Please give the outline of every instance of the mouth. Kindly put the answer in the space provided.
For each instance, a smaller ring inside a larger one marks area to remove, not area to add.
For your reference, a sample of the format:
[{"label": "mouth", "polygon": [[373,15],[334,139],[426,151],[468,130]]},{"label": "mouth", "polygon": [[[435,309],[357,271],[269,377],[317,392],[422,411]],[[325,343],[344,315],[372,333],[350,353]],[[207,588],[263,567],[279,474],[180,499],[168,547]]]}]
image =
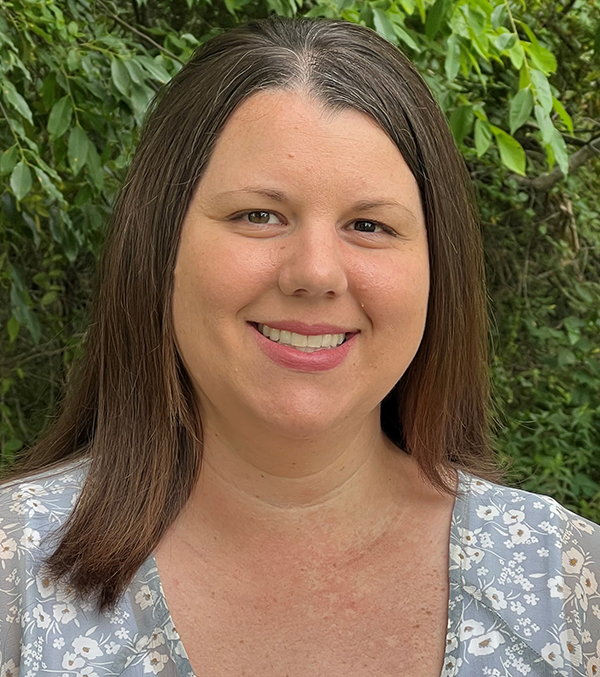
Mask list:
[{"label": "mouth", "polygon": [[337,348],[344,344],[350,338],[360,332],[356,331],[336,334],[316,334],[310,335],[304,334],[300,334],[285,330],[273,329],[261,323],[251,321],[247,323],[252,325],[260,334],[272,342],[287,346],[308,353],[333,349]]}]

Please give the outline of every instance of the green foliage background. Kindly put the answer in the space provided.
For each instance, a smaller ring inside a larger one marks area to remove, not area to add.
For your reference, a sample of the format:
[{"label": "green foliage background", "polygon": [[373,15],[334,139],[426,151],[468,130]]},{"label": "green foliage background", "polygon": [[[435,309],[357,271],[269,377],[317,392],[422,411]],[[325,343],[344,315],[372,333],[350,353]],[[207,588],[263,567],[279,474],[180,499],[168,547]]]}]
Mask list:
[{"label": "green foliage background", "polygon": [[497,450],[510,465],[508,482],[546,494],[600,523],[600,94],[600,0],[159,0],[133,0],[127,5],[106,0],[0,0],[0,440],[2,465],[33,442],[55,412],[62,387],[79,352],[94,275],[107,218],[135,146],[144,112],[155,92],[179,70],[199,43],[240,22],[272,13],[340,18],[369,26],[402,49],[421,71],[443,108],[478,191],[487,256],[492,334]]}]

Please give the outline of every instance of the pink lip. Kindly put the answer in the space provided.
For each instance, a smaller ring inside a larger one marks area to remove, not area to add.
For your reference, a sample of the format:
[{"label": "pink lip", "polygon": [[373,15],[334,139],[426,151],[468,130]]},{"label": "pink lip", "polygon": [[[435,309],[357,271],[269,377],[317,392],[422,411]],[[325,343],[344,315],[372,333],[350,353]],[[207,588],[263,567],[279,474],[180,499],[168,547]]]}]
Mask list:
[{"label": "pink lip", "polygon": [[276,321],[272,322],[260,322],[260,324],[265,324],[270,327],[275,329],[284,330],[305,335],[316,335],[348,333],[355,333],[359,330],[322,324],[316,324],[312,325],[297,321],[285,321],[279,322]]},{"label": "pink lip", "polygon": [[[276,363],[281,366],[299,371],[310,372],[325,371],[339,366],[347,356],[357,339],[358,333],[354,334],[338,347],[320,350],[310,353],[305,353],[294,348],[272,341],[263,335],[252,323],[248,323],[250,329],[262,351]],[[341,331],[327,331],[324,333],[344,333]]]}]

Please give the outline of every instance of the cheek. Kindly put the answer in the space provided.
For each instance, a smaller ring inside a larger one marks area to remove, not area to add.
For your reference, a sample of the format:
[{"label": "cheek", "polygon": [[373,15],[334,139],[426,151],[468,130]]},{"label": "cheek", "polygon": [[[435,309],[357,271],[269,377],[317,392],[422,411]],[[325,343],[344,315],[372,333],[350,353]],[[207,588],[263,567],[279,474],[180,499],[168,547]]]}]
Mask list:
[{"label": "cheek", "polygon": [[378,260],[377,266],[363,267],[360,277],[359,293],[365,304],[365,310],[372,309],[373,322],[381,328],[389,328],[397,331],[400,322],[407,330],[410,325],[418,325],[424,323],[427,311],[430,281],[428,258],[426,251],[419,250],[400,257],[395,256],[386,261]]},{"label": "cheek", "polygon": [[224,319],[231,321],[232,315],[253,301],[272,280],[273,267],[269,263],[269,259],[240,239],[239,243],[234,239],[224,236],[207,239],[193,233],[182,238],[174,276],[173,308],[175,325],[183,331],[191,332],[217,325]]}]

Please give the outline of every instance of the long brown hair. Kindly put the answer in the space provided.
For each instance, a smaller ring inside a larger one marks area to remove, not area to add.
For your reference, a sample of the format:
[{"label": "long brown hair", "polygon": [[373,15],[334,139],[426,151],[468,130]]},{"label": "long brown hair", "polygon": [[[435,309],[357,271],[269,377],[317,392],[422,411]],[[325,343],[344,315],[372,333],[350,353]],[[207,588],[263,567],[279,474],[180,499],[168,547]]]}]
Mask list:
[{"label": "long brown hair", "polygon": [[182,223],[194,189],[207,164],[219,132],[236,107],[254,92],[267,89],[300,90],[315,96],[329,110],[355,109],[372,117],[397,145],[419,185],[428,237],[431,274],[430,298],[424,335],[418,353],[402,378],[381,404],[381,427],[389,438],[413,456],[426,477],[441,490],[452,492],[445,471],[457,465],[481,476],[489,476],[494,467],[488,432],[487,318],[483,258],[475,199],[469,176],[444,117],[423,79],[403,54],[370,29],[340,20],[272,18],[252,21],[205,42],[153,102],[132,164],[116,205],[101,260],[84,355],[69,383],[59,418],[9,475],[16,478],[81,458],[90,459],[82,494],[62,531],[60,544],[48,560],[49,571],[57,578],[66,578],[81,595],[94,595],[101,609],[113,606],[185,504],[200,473],[202,454],[202,423],[189,379],[175,346],[171,302],[174,269]]}]

